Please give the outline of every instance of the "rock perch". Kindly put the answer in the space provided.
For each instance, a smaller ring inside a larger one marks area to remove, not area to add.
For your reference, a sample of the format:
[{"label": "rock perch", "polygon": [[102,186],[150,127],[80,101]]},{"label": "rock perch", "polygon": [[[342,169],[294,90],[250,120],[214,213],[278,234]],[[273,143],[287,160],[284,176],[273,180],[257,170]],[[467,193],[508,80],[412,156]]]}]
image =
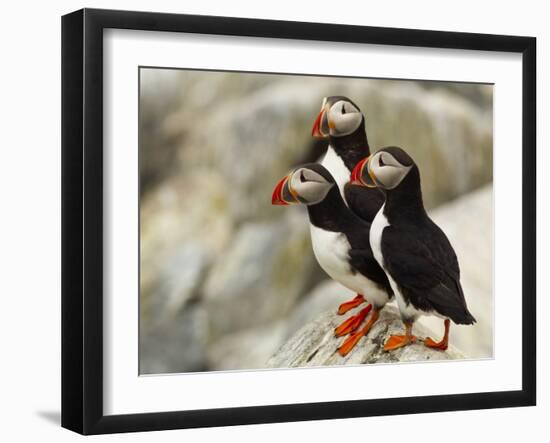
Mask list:
[{"label": "rock perch", "polygon": [[337,349],[347,337],[334,337],[334,329],[343,319],[355,312],[351,311],[345,316],[340,316],[331,310],[326,312],[297,331],[287,342],[283,344],[267,362],[267,367],[304,367],[336,365],[350,365],[380,363],[423,361],[463,359],[467,357],[451,345],[446,352],[427,348],[421,342],[427,335],[437,340],[444,330],[431,332],[420,324],[415,324],[413,332],[418,338],[419,342],[390,352],[383,352],[383,345],[390,335],[401,333],[404,329],[397,310],[394,306],[387,305],[382,311],[379,319],[366,336],[362,338],[354,349],[345,357],[339,356]]}]

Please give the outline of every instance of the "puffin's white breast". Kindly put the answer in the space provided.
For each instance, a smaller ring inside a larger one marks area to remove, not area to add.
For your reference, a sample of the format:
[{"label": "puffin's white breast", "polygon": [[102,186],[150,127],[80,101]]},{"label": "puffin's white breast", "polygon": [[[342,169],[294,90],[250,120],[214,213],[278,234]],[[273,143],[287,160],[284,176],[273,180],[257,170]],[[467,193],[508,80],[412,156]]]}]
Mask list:
[{"label": "puffin's white breast", "polygon": [[324,230],[313,225],[310,225],[311,236],[313,249],[316,258],[323,270],[329,274],[333,279],[340,280],[344,274],[348,273],[350,268],[348,262],[348,254],[350,245],[346,237],[343,233],[328,231]]},{"label": "puffin's white breast", "polygon": [[334,280],[351,290],[357,293],[362,294],[372,303],[378,306],[383,306],[387,302],[388,296],[386,292],[380,288],[373,282],[358,272],[353,272],[349,262],[349,255],[350,245],[346,237],[343,233],[327,231],[310,224],[312,244],[315,257],[323,270]]},{"label": "puffin's white breast", "polygon": [[[389,226],[389,223],[383,211],[384,211],[385,203],[384,203],[374,218],[370,228],[370,233],[369,240],[373,254],[376,260],[381,267],[387,273],[385,270],[384,261],[381,248],[381,244],[382,234],[385,227]],[[391,277],[388,275],[389,279]]]},{"label": "puffin's white breast", "polygon": [[[373,282],[358,272],[353,272],[349,263],[349,255],[350,245],[346,237],[343,233],[327,231],[310,224],[312,244],[315,256],[322,269],[333,279],[349,289],[365,296],[369,301],[380,307],[387,303],[388,295]],[[321,163],[334,177],[344,201],[344,186],[349,182],[350,172],[344,162],[329,144],[326,154]]]},{"label": "puffin's white breast", "polygon": [[329,145],[326,153],[321,163],[331,174],[334,178],[339,188],[341,194],[344,199],[344,187],[349,180],[351,172],[349,171],[341,157],[337,155],[333,148]]},{"label": "puffin's white breast", "polygon": [[[346,237],[343,233],[327,231],[310,224],[311,235],[313,250],[318,262],[322,268],[331,278],[344,284],[342,281],[347,274],[350,274],[350,267],[348,261],[348,254],[350,245]],[[343,187],[349,180],[350,172],[346,167],[343,161],[335,152],[333,148],[329,145],[326,153],[321,163],[331,174],[335,179],[343,198]],[[357,289],[349,288],[353,290]]]}]

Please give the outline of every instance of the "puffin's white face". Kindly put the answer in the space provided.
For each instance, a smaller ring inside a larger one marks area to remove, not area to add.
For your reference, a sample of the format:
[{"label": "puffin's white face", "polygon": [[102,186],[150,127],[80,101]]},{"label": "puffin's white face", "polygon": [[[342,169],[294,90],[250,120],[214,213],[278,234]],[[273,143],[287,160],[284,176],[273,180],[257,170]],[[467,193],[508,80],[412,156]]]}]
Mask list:
[{"label": "puffin's white face", "polygon": [[363,117],[360,111],[351,103],[347,101],[341,100],[331,106],[328,113],[328,123],[330,135],[337,137],[342,137],[353,133],[360,125]]},{"label": "puffin's white face", "polygon": [[[317,204],[324,200],[331,188],[335,185],[335,181],[330,181],[318,172],[308,167],[304,166],[297,169],[282,179],[275,188],[272,197],[272,204],[277,205],[287,205],[295,203],[300,203],[308,205]],[[316,168],[323,168],[317,164]]]},{"label": "puffin's white face", "polygon": [[367,158],[359,162],[352,172],[350,181],[359,183],[369,187],[380,187],[387,190],[395,189],[403,180],[412,168],[414,164],[408,155],[400,160],[392,153],[382,150]]},{"label": "puffin's white face", "polygon": [[312,136],[319,138],[325,138],[329,136],[338,137],[342,137],[351,134],[359,128],[363,119],[363,116],[359,109],[350,101],[344,97],[324,97],[321,109],[314,123],[312,130]]},{"label": "puffin's white face", "polygon": [[298,198],[302,202],[306,204],[316,204],[322,201],[326,196],[334,183],[330,183],[321,175],[310,169],[302,167],[296,170],[291,176],[289,182],[289,187]]}]

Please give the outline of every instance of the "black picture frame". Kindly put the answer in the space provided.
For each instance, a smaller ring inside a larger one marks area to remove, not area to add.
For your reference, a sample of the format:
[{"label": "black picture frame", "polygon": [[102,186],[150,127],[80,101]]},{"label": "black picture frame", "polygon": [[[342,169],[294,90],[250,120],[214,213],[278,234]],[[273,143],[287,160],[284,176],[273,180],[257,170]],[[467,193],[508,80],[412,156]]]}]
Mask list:
[{"label": "black picture frame", "polygon": [[[295,421],[525,406],[536,405],[536,38],[526,37],[371,27],[158,13],[83,9],[64,16],[62,20],[62,426],[83,434],[92,434]],[[523,195],[522,320],[522,389],[514,391],[314,403],[119,415],[103,415],[103,161],[103,31],[107,28],[309,40],[439,48],[448,48],[518,53],[522,55],[523,82],[522,113],[522,191]]]}]

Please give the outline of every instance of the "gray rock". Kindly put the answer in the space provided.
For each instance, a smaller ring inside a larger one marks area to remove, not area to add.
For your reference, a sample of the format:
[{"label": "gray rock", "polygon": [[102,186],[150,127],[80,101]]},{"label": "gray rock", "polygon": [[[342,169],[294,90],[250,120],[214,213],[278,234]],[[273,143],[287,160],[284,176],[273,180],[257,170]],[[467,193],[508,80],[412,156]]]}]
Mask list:
[{"label": "gray rock", "polygon": [[[190,242],[182,245],[180,249],[161,266],[158,280],[148,300],[149,304],[141,307],[143,311],[149,310],[148,318],[154,319],[154,323],[161,323],[172,320],[187,303],[196,295],[208,262],[208,258],[206,252],[199,244]],[[143,326],[148,327],[147,322]]]},{"label": "gray rock", "polygon": [[[346,337],[334,337],[334,328],[349,316],[339,316],[332,310],[328,311],[296,332],[267,362],[267,367],[297,367],[364,364],[379,363],[444,360],[458,359],[465,358],[463,354],[451,346],[444,352],[428,348],[420,342],[389,352],[383,351],[383,345],[390,335],[402,333],[403,326],[396,308],[388,305],[382,311],[379,319],[366,336],[361,339],[355,347],[347,356],[343,357],[336,351]],[[415,325],[413,332],[420,339],[430,336],[435,339],[440,339],[420,325]]]},{"label": "gray rock", "polygon": [[280,320],[275,322],[259,326],[231,334],[227,334],[209,345],[207,354],[208,362],[208,367],[212,370],[235,370],[265,368],[265,363],[268,359],[280,346],[284,341],[286,326],[284,320]]},{"label": "gray rock", "polygon": [[279,347],[307,323],[312,321],[328,310],[336,311],[339,304],[354,297],[354,293],[332,280],[325,280],[316,286],[304,297],[298,303],[283,319],[270,323],[261,325],[234,333],[228,333],[208,346],[208,358],[209,366],[214,370],[250,369],[265,367],[265,363]]},{"label": "gray rock", "polygon": [[225,192],[217,174],[198,173],[182,177],[176,177],[166,181],[153,193],[149,193],[141,200],[140,250],[141,254],[140,279],[140,320],[142,326],[149,327],[175,316],[189,300],[200,295],[199,287],[202,283],[205,271],[222,249],[230,240],[233,227],[231,220],[225,213]]},{"label": "gray rock", "polygon": [[303,214],[297,214],[298,220],[294,223],[287,223],[285,218],[279,222],[246,223],[242,226],[225,252],[218,257],[208,276],[203,290],[205,306],[209,314],[212,337],[266,324],[282,317],[289,313],[304,289],[313,267],[314,259],[311,253],[309,227]]},{"label": "gray rock", "polygon": [[140,362],[139,369],[141,374],[154,374],[201,371],[207,369],[207,362],[206,349],[208,337],[208,324],[206,311],[196,304],[188,306],[176,316],[155,327],[145,330],[140,328]]},{"label": "gray rock", "polygon": [[310,129],[321,100],[316,90],[305,91],[302,84],[290,81],[270,84],[247,95],[233,98],[224,97],[224,101],[220,105],[209,109],[209,119],[201,119],[200,130],[196,130],[198,125],[192,115],[189,123],[194,127],[187,134],[186,146],[201,146],[198,153],[191,149],[182,149],[182,161],[186,168],[194,164],[205,165],[223,171],[233,193],[230,210],[233,218],[240,221],[250,218],[270,218],[277,214],[279,208],[271,208],[270,201],[271,191],[279,179],[302,158],[312,141]]}]

